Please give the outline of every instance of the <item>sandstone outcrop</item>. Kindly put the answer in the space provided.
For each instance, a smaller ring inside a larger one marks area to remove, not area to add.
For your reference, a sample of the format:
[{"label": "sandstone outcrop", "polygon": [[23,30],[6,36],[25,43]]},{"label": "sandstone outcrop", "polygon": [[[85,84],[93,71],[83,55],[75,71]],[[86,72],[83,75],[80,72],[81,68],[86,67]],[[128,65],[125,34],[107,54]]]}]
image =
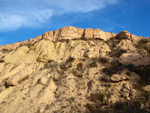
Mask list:
[{"label": "sandstone outcrop", "polygon": [[116,37],[120,39],[125,39],[123,38],[127,39],[130,39],[131,37],[130,38],[130,33],[129,32],[124,30],[125,31],[120,31],[122,32],[118,33]]},{"label": "sandstone outcrop", "polygon": [[71,39],[69,40],[74,39],[83,39],[81,38],[90,39],[100,39],[106,41],[112,38],[115,38],[115,36],[120,39],[129,38],[127,39],[132,39],[134,41],[139,41],[144,38],[142,37],[141,37],[131,34],[127,31],[122,31],[116,35],[114,33],[110,32],[105,32],[99,29],[95,29],[89,28],[84,29],[70,26],[69,26],[53,31],[51,31],[45,32],[44,34],[33,39],[32,38],[28,40],[23,42],[19,42],[12,44],[8,45],[4,45],[0,46],[0,50],[5,50],[10,51],[15,49],[20,46],[26,45],[30,45],[35,43],[42,39],[46,39],[52,41],[62,40]]},{"label": "sandstone outcrop", "polygon": [[137,111],[142,113],[146,113],[150,112],[149,106],[149,99],[148,101],[150,86],[149,87],[150,63],[150,56],[149,48],[150,40],[133,35],[126,31],[123,31],[116,35],[113,33],[105,32],[99,29],[88,28],[84,29],[69,26],[53,31],[46,32],[42,35],[35,38],[30,38],[29,40],[8,45],[4,45],[0,46],[0,113],[21,113],[25,112],[30,113],[83,113],[109,112],[112,113],[123,112],[121,113]]},{"label": "sandstone outcrop", "polygon": [[136,41],[140,41],[140,40],[145,38],[143,37],[134,35],[129,33],[129,32],[125,30],[123,31],[122,31],[116,35],[116,38],[121,39],[129,39],[136,42]]},{"label": "sandstone outcrop", "polygon": [[65,27],[61,29],[60,30],[60,34],[58,38],[59,40],[66,39],[78,39],[83,37],[84,30],[83,29],[70,26],[66,27]]}]

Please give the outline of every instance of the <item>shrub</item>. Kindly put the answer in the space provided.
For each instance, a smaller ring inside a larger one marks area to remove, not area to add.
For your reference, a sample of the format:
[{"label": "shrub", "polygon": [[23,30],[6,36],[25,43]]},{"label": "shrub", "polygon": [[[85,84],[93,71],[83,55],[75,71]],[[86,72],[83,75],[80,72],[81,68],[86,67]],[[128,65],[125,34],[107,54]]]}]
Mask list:
[{"label": "shrub", "polygon": [[115,38],[112,38],[109,40],[105,42],[111,47],[109,48],[115,48],[118,43],[119,45],[120,40]]},{"label": "shrub", "polygon": [[101,91],[97,93],[91,94],[90,96],[90,100],[97,103],[102,104],[108,104],[108,101],[111,96],[111,94],[108,90],[108,88],[106,88],[106,89]]},{"label": "shrub", "polygon": [[3,63],[5,61],[2,59],[0,59],[0,63]]},{"label": "shrub", "polygon": [[140,66],[136,67],[132,65],[127,66],[125,67],[128,68],[131,72],[135,72],[137,74],[141,77],[140,83],[143,85],[145,85],[149,84],[148,78],[150,77],[149,74],[150,76],[150,65],[146,66]]},{"label": "shrub", "polygon": [[150,38],[144,38],[146,39],[142,39],[141,42],[140,40],[136,46],[139,52],[145,55],[150,56]]},{"label": "shrub", "polygon": [[47,64],[46,62],[44,66],[46,68],[53,68],[58,66],[58,63],[52,60],[48,60]]},{"label": "shrub", "polygon": [[98,59],[100,63],[104,64],[104,65],[109,63],[109,59],[108,59],[105,57],[101,57]]},{"label": "shrub", "polygon": [[89,68],[93,67],[97,67],[98,66],[96,61],[95,60],[91,60],[93,61],[90,61],[89,66]]},{"label": "shrub", "polygon": [[112,49],[110,54],[108,54],[112,57],[114,57],[119,58],[122,54],[128,52],[126,50],[120,49]]},{"label": "shrub", "polygon": [[105,74],[110,76],[117,73],[123,69],[124,69],[124,66],[121,64],[120,64],[118,60],[113,60],[109,65],[102,70],[103,74],[104,72]]}]

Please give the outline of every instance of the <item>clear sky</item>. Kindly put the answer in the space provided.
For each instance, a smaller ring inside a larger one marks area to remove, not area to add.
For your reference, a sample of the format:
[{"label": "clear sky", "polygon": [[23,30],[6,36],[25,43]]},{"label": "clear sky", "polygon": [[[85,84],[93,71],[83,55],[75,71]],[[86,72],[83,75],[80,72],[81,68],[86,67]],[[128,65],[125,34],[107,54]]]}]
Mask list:
[{"label": "clear sky", "polygon": [[148,37],[150,36],[150,0],[0,0],[0,45],[13,43],[19,41],[24,41],[30,38],[34,38],[42,34],[47,31],[53,31],[61,28],[67,26],[72,26],[82,28],[95,28],[93,29],[99,28],[105,31],[117,33],[123,30],[127,30],[131,33],[139,36]]}]

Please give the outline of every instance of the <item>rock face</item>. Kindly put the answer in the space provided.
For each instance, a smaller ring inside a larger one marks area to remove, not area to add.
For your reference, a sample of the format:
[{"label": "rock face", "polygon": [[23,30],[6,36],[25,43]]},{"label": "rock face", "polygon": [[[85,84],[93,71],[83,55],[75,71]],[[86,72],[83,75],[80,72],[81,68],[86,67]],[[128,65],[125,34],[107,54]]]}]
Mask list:
[{"label": "rock face", "polygon": [[[149,46],[150,40],[144,39],[140,37],[133,35],[126,31],[123,31],[116,35],[112,33],[105,32],[99,29],[88,28],[84,29],[69,26],[53,31],[49,31],[40,36],[28,40],[23,42],[18,42],[13,44],[0,46],[0,113],[20,113],[24,112],[31,113],[82,113],[107,112],[117,113],[117,112],[131,112],[135,111],[144,112],[149,112],[149,102],[147,99],[149,93],[144,93],[149,91],[150,59]],[[118,102],[122,109],[118,108]],[[126,108],[131,108],[126,111]],[[139,100],[144,99],[139,102]]]},{"label": "rock face", "polygon": [[109,40],[109,39],[114,37],[115,35],[116,34],[112,33],[105,32],[99,29],[93,29],[91,28],[83,29],[70,26],[69,26],[53,31],[46,32],[41,36],[39,36],[33,39],[32,38],[27,41],[22,42],[18,42],[13,44],[0,46],[0,50],[5,50],[3,49],[9,50],[13,50],[20,46],[21,45],[33,44],[34,43],[42,39],[47,39],[51,41],[63,40],[70,39],[70,40],[73,39],[80,39],[82,38],[91,39],[95,38],[105,40]]},{"label": "rock face", "polygon": [[27,41],[14,43],[15,44],[5,45],[0,46],[0,50],[13,50],[20,46],[25,45],[33,44],[39,41],[39,40],[46,39],[52,41],[64,40],[68,39],[72,40],[70,39],[79,39],[83,38],[88,39],[100,39],[106,41],[116,36],[116,37],[121,39],[126,38],[131,39],[135,41],[139,41],[144,38],[142,37],[141,37],[131,34],[127,31],[122,31],[116,35],[114,33],[110,32],[105,32],[99,29],[95,29],[89,28],[84,29],[70,26],[68,26],[66,27],[52,31],[45,32],[44,34],[33,39],[32,38]]}]

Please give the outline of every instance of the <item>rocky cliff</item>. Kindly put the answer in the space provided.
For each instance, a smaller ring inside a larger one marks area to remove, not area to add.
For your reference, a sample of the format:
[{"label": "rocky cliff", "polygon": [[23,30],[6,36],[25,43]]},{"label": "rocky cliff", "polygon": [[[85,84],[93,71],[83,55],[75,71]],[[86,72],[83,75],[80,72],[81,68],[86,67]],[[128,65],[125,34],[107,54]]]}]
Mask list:
[{"label": "rocky cliff", "polygon": [[84,29],[68,26],[58,30],[46,32],[42,35],[24,42],[18,42],[13,44],[0,46],[0,113],[73,113],[104,113],[118,113],[127,112],[131,113],[135,112],[145,113],[150,112],[150,84],[150,61],[150,39],[133,35],[126,31],[122,31],[117,34],[105,32],[99,29],[92,29],[90,28]]}]

